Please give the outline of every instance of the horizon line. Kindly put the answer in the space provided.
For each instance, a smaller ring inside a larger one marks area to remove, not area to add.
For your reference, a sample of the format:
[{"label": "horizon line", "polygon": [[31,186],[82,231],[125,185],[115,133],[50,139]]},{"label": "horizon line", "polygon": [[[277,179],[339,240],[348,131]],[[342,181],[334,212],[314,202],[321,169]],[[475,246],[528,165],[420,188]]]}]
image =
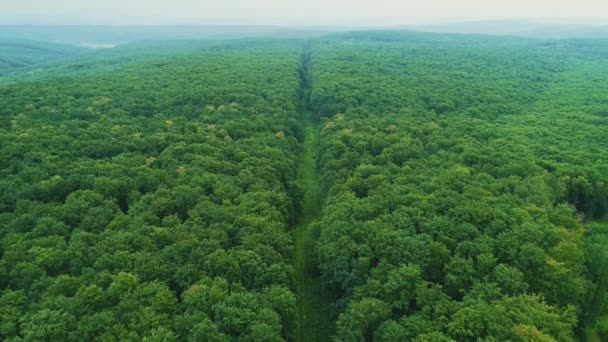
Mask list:
[{"label": "horizon line", "polygon": [[462,17],[446,18],[404,18],[401,23],[394,23],[384,24],[377,21],[383,18],[334,18],[334,20],[343,21],[338,23],[286,23],[274,22],[271,18],[266,21],[249,21],[244,18],[239,19],[233,18],[202,18],[178,19],[174,22],[114,22],[87,23],[31,22],[0,22],[0,26],[21,26],[42,27],[46,26],[85,27],[147,27],[170,26],[204,26],[227,27],[280,27],[303,28],[328,27],[405,27],[475,23],[524,23],[550,25],[602,26],[608,25],[608,17],[573,17],[569,18],[563,17],[514,17],[494,18],[490,17],[478,18],[466,18]]}]

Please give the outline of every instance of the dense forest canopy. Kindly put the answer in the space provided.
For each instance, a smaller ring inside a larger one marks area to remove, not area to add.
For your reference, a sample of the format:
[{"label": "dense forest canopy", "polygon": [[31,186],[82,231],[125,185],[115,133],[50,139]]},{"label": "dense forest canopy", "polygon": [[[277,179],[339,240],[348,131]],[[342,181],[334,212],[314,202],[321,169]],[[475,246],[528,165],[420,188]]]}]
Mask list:
[{"label": "dense forest canopy", "polygon": [[[11,341],[63,341],[114,340],[271,341],[316,339],[342,341],[601,341],[608,331],[608,41],[599,39],[556,40],[388,31],[363,31],[325,35],[321,37],[141,42],[95,51],[70,46],[14,40],[0,41],[0,339]],[[320,320],[326,324],[315,335],[301,332]],[[304,291],[301,284],[314,284],[314,291]]]},{"label": "dense forest canopy", "polygon": [[[491,38],[427,36],[392,33],[358,33],[318,42],[313,48],[313,102],[324,122],[321,132],[321,171],[328,193],[325,215],[319,223],[320,237],[317,244],[319,268],[326,282],[336,292],[337,334],[339,340],[472,340],[483,338],[502,341],[539,339],[573,340],[578,326],[599,307],[594,293],[603,285],[603,269],[588,266],[597,256],[586,258],[584,218],[591,220],[604,218],[608,210],[608,171],[606,99],[602,94],[608,72],[605,57],[580,53],[577,43],[512,40],[494,42]],[[592,51],[594,46],[579,43]]]},{"label": "dense forest canopy", "polygon": [[242,45],[221,47],[191,55],[159,58],[102,75],[70,77],[14,84],[1,88],[2,131],[1,163],[2,259],[0,263],[2,294],[2,337],[30,340],[157,339],[225,340],[230,336],[256,340],[278,340],[290,338],[293,328],[295,297],[291,290],[290,239],[287,223],[294,206],[291,194],[293,186],[298,81],[296,73],[300,51],[300,42],[252,42]]}]

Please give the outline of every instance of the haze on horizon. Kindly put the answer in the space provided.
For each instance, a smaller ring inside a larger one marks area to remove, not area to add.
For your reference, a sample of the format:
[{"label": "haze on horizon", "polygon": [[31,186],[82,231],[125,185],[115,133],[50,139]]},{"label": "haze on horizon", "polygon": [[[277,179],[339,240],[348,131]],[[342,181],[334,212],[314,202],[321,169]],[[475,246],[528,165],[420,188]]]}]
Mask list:
[{"label": "haze on horizon", "polygon": [[608,0],[555,1],[551,0],[502,0],[494,1],[472,0],[373,0],[231,0],[152,0],[21,0],[0,2],[0,24],[8,25],[31,24],[37,25],[56,24],[79,25],[88,24],[107,25],[214,24],[239,25],[288,25],[292,26],[325,25],[386,26],[425,24],[471,20],[488,20],[521,19],[573,23],[608,24]]}]

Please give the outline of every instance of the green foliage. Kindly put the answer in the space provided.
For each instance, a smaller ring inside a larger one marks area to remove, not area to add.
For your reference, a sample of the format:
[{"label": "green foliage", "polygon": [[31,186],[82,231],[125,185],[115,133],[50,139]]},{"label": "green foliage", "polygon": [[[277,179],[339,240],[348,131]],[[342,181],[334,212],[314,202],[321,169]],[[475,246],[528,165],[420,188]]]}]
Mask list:
[{"label": "green foliage", "polygon": [[0,266],[2,293],[0,339],[81,341],[88,340],[145,340],[149,341],[194,340],[291,340],[295,330],[295,297],[292,291],[291,238],[288,227],[296,196],[292,188],[298,144],[291,129],[299,105],[297,71],[301,49],[300,42],[278,41],[221,43],[199,52],[142,58],[96,74],[76,74],[67,77],[17,82],[0,87],[0,111],[2,117],[0,155],[0,237],[2,241]]},{"label": "green foliage", "polygon": [[[507,38],[437,35],[394,32],[359,32],[333,36],[313,43],[313,109],[322,118],[320,172],[328,191],[316,253],[323,279],[340,297],[335,306],[338,319],[337,340],[391,340],[442,341],[510,340],[573,341],[576,327],[594,323],[588,317],[587,305],[606,302],[603,298],[589,297],[598,287],[604,265],[586,263],[592,258],[601,263],[602,258],[586,256],[585,228],[580,218],[604,218],[608,159],[606,147],[607,106],[596,84],[605,84],[605,57],[592,52],[603,49],[605,42],[542,41]],[[373,310],[361,303],[376,303]],[[604,296],[605,288],[595,292]]]},{"label": "green foliage", "polygon": [[[280,39],[201,42],[139,43],[77,57],[81,50],[0,43],[0,340],[277,341],[327,335],[335,324],[335,341],[569,341],[608,334],[608,235],[604,221],[608,213],[608,122],[606,41],[596,40],[547,40],[372,31],[336,34],[307,42]],[[294,334],[306,324],[320,331]]]}]

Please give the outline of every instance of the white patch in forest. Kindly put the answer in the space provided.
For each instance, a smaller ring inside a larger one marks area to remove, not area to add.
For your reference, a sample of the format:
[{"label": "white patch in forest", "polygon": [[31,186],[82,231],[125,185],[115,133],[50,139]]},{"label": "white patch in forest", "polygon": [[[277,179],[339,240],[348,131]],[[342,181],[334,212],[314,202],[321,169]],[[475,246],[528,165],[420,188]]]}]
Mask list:
[{"label": "white patch in forest", "polygon": [[121,44],[119,43],[103,43],[87,42],[83,42],[82,44],[81,42],[81,46],[87,48],[102,49],[106,49],[113,48]]}]

